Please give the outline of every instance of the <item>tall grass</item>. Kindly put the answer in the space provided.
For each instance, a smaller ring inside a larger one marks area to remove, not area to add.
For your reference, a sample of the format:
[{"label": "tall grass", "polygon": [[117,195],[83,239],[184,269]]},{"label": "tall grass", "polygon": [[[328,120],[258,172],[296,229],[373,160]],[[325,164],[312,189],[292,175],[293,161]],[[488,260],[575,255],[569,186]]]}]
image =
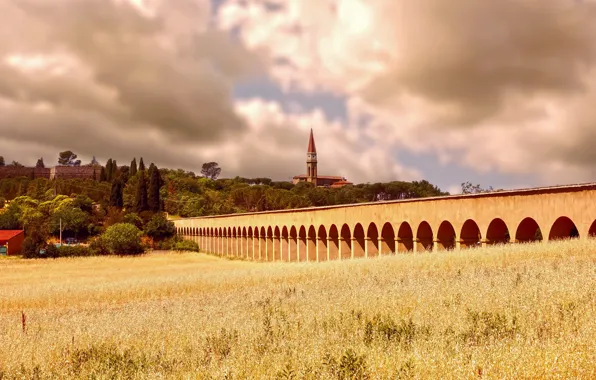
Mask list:
[{"label": "tall grass", "polygon": [[[0,378],[227,378],[341,379],[430,378],[596,378],[596,240],[510,246],[445,253],[408,255],[315,264],[264,264],[224,260],[200,254],[155,254],[135,258],[102,257],[43,260],[0,260]],[[25,333],[22,324],[22,311],[27,316]]]}]

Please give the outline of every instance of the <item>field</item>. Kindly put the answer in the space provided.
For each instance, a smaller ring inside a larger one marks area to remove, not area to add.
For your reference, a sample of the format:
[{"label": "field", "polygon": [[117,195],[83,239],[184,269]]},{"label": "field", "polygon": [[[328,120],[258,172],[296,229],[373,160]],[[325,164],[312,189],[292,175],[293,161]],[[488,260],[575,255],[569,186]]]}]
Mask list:
[{"label": "field", "polygon": [[596,378],[596,240],[510,246],[447,253],[408,255],[315,264],[269,264],[226,260],[202,254],[156,253],[136,258],[102,257],[48,260],[0,259],[0,378],[199,378],[230,379],[253,378],[337,379],[354,378]]}]

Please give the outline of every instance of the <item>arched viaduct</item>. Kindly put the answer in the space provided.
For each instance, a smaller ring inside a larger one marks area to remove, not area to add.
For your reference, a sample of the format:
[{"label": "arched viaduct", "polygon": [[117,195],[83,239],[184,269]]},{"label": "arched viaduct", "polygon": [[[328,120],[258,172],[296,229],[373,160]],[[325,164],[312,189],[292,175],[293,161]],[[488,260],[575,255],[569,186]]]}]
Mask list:
[{"label": "arched viaduct", "polygon": [[180,219],[174,221],[178,234],[198,242],[201,250],[217,254],[264,261],[320,261],[368,257],[405,252],[441,251],[502,243],[517,243],[543,240],[548,241],[569,238],[585,239],[596,232],[596,183],[504,191],[499,192],[322,207]]}]

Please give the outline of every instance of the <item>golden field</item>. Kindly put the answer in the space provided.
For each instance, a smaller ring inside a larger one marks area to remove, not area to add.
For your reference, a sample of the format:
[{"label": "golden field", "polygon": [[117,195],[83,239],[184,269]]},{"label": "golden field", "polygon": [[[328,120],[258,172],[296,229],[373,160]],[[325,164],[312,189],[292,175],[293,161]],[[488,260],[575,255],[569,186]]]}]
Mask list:
[{"label": "golden field", "polygon": [[[136,258],[104,257],[46,260],[0,259],[0,379],[23,378],[162,378],[206,379],[281,378],[292,379],[359,378],[378,379],[415,378],[596,378],[596,240],[494,247],[446,253],[411,254],[353,261],[318,263],[256,263],[221,259],[203,254],[155,253]],[[22,310],[26,317],[25,333],[22,324]]]}]

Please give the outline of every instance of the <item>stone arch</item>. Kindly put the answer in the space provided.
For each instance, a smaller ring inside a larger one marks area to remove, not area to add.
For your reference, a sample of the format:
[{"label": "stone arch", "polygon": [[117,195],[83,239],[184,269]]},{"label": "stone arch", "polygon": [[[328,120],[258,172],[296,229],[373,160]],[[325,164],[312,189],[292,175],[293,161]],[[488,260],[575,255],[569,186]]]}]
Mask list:
[{"label": "stone arch", "polygon": [[371,222],[367,228],[366,243],[366,257],[375,257],[379,255],[379,234],[378,229],[375,223]]},{"label": "stone arch", "polygon": [[332,224],[329,229],[328,240],[328,260],[335,260],[339,259],[339,247],[340,249],[339,240],[339,232],[336,225]]},{"label": "stone arch", "polygon": [[281,260],[285,262],[289,262],[290,260],[290,247],[289,232],[287,226],[283,226],[281,232],[281,238],[280,242],[281,250],[280,248],[281,256]]},{"label": "stone arch", "polygon": [[427,251],[432,251],[433,247],[433,232],[431,227],[429,223],[423,220],[419,225],[417,231],[416,236],[418,243],[417,252]]},{"label": "stone arch", "polygon": [[578,230],[574,222],[570,218],[565,216],[561,216],[555,221],[551,227],[549,234],[548,241],[557,240],[578,238],[579,234]]},{"label": "stone arch", "polygon": [[247,232],[247,255],[249,259],[253,259],[254,261],[254,236],[253,227],[249,225]]},{"label": "stone arch", "polygon": [[327,238],[327,233],[326,229],[324,225],[320,225],[317,232],[317,261],[328,261],[327,252],[328,243]]},{"label": "stone arch", "polygon": [[233,255],[234,256],[238,256],[237,243],[237,231],[236,227],[233,227],[231,231],[231,239],[228,244],[229,248],[229,254]]},{"label": "stone arch", "polygon": [[456,245],[456,234],[455,230],[453,226],[449,221],[445,220],[440,225],[437,232],[437,246],[438,250],[451,250],[455,249]]},{"label": "stone arch", "polygon": [[307,234],[306,227],[305,226],[301,226],[299,230],[298,240],[299,248],[299,260],[300,262],[305,261],[307,261],[307,246],[308,248]]},{"label": "stone arch", "polygon": [[312,225],[311,225],[308,230],[307,243],[307,255],[308,255],[307,259],[309,262],[316,261],[317,259],[317,246],[316,242],[317,236],[317,232],[314,226]]},{"label": "stone arch", "polygon": [[476,222],[471,219],[467,219],[462,226],[460,234],[460,248],[469,248],[478,246],[482,238],[480,230]]},{"label": "stone arch", "polygon": [[341,258],[342,260],[346,259],[350,259],[352,256],[352,243],[350,227],[346,224],[344,224],[341,229],[340,234],[340,246]]},{"label": "stone arch", "polygon": [[494,218],[491,222],[487,228],[486,239],[488,245],[503,244],[508,244],[511,240],[509,229],[507,225],[503,220],[499,218]]},{"label": "stone arch", "polygon": [[260,229],[259,234],[259,249],[258,256],[259,260],[264,261],[268,260],[267,259],[266,252],[267,254],[266,248],[267,250],[267,234],[266,230],[264,226],[263,225]]},{"label": "stone arch", "polygon": [[282,244],[280,228],[276,225],[273,231],[273,245],[274,261],[282,261],[282,254],[283,244]]},{"label": "stone arch", "polygon": [[396,252],[395,245],[395,234],[393,226],[387,221],[383,226],[381,230],[380,249],[380,255],[387,254],[393,254]]},{"label": "stone arch", "polygon": [[248,248],[247,246],[248,242],[247,231],[246,227],[242,227],[241,234],[240,243],[240,253],[241,257],[246,258],[248,258]]},{"label": "stone arch", "polygon": [[352,246],[353,258],[360,258],[365,256],[366,238],[365,232],[362,225],[359,223],[355,225],[352,235]]},{"label": "stone arch", "polygon": [[588,231],[588,237],[596,237],[596,220],[594,220],[590,227]]},{"label": "stone arch", "polygon": [[527,217],[520,222],[517,228],[515,238],[517,242],[524,243],[529,242],[542,241],[543,237],[542,232],[537,222],[531,217]]},{"label": "stone arch", "polygon": [[299,261],[298,254],[298,231],[295,226],[290,227],[289,236],[290,242],[289,247],[290,245],[289,252],[289,261],[294,262],[295,262]]},{"label": "stone arch", "polygon": [[401,224],[398,230],[398,236],[397,234],[398,242],[397,253],[406,252],[410,252],[414,250],[414,238],[413,231],[409,223],[404,221]]},{"label": "stone arch", "polygon": [[271,226],[268,226],[265,237],[266,237],[265,259],[267,261],[274,261],[275,257],[275,254],[273,240],[273,230]]}]

